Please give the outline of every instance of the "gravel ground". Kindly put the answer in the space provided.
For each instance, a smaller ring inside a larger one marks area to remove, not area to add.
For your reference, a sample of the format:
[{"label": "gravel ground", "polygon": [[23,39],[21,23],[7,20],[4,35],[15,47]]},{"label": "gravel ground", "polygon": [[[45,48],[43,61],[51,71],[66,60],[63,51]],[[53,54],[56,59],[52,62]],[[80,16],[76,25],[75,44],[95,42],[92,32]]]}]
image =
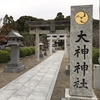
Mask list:
[{"label": "gravel ground", "polygon": [[[36,61],[35,58],[35,57],[33,54],[32,56],[26,57],[21,59],[21,61],[26,67],[26,69],[19,73],[7,73],[3,72],[4,67],[8,64],[4,63],[6,64],[0,64],[0,88],[4,86],[10,82],[18,77],[27,71],[32,68],[39,63],[45,59],[41,59],[40,61]],[[46,56],[45,58],[47,58]]]},{"label": "gravel ground", "polygon": [[67,75],[66,74],[67,58],[64,56],[62,61],[60,69],[57,80],[56,81],[55,87],[52,95],[51,100],[62,100],[60,99],[65,97],[65,88],[69,88],[69,76]]},{"label": "gravel ground", "polygon": [[[52,95],[51,100],[61,100],[61,98],[64,98],[65,94],[65,88],[69,88],[69,77],[70,76],[66,75],[66,69],[65,71],[67,64],[67,59],[65,55],[62,61],[61,67],[59,72],[58,77],[56,81],[55,87]],[[0,64],[0,88],[1,88],[13,80],[21,75],[27,71],[32,68],[39,63],[45,59],[41,59],[38,63],[35,59],[35,56],[34,55],[32,56],[23,58],[22,60],[21,58],[21,62],[25,64],[26,68],[27,69],[19,73],[7,73],[3,72],[4,67],[8,64],[4,63],[6,64]],[[94,91],[96,95],[98,98],[98,100],[100,100],[100,90],[94,89]]]}]

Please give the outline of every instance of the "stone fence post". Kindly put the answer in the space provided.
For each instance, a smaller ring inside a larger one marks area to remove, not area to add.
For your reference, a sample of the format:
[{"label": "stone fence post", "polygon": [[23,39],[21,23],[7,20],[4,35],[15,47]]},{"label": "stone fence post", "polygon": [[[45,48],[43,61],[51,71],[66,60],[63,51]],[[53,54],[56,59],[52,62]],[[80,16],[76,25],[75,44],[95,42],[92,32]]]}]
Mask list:
[{"label": "stone fence post", "polygon": [[96,64],[94,64],[94,88],[96,89],[100,89],[100,65]]}]

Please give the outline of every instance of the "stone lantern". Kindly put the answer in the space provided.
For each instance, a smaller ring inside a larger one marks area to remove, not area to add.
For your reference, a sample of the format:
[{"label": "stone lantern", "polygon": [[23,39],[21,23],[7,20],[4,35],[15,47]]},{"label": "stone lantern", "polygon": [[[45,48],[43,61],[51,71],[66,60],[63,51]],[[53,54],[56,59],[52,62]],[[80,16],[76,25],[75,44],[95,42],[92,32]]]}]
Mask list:
[{"label": "stone lantern", "polygon": [[25,69],[25,67],[19,60],[20,57],[18,56],[20,56],[19,51],[19,47],[22,46],[21,38],[23,38],[22,34],[21,36],[17,31],[12,30],[6,37],[8,40],[7,46],[11,47],[11,60],[9,64],[4,68],[4,72],[19,72]]},{"label": "stone lantern", "polygon": [[40,42],[39,44],[40,48],[40,58],[44,58],[44,53],[43,55],[42,49],[44,44]]}]

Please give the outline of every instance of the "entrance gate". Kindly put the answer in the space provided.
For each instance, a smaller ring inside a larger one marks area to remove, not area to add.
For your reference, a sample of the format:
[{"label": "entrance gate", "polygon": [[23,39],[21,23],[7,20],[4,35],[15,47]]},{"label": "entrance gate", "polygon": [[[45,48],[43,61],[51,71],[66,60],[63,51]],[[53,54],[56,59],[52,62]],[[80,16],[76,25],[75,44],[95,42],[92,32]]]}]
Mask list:
[{"label": "entrance gate", "polygon": [[[49,42],[49,51],[51,55],[52,53],[52,40],[64,40],[65,53],[67,49],[66,48],[66,44],[67,46],[66,42],[67,36],[69,33],[69,23],[71,22],[67,21],[47,21],[41,20],[43,21],[27,21],[27,23],[29,27],[30,34],[35,34],[36,36],[36,45],[35,43],[36,49],[35,53],[36,55],[36,60],[39,61],[39,35],[42,34],[47,34]],[[63,30],[59,29],[56,30],[56,27],[63,27]],[[32,29],[33,28],[35,29]]]}]

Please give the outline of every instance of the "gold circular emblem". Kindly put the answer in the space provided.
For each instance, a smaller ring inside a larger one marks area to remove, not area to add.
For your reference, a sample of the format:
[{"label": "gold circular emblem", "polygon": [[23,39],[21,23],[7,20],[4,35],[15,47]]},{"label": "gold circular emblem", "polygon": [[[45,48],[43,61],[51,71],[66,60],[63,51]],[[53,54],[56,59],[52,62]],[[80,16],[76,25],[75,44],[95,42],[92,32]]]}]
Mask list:
[{"label": "gold circular emblem", "polygon": [[85,24],[88,20],[88,14],[86,12],[82,11],[80,12],[79,12],[75,15],[75,19],[76,23],[81,24]]}]

